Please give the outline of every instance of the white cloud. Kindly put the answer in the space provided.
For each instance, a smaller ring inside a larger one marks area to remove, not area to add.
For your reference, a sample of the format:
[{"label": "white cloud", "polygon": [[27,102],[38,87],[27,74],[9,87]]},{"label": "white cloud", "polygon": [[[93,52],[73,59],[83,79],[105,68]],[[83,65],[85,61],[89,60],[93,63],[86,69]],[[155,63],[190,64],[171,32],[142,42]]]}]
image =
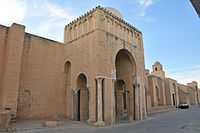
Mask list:
[{"label": "white cloud", "polygon": [[2,24],[9,25],[14,22],[18,22],[18,23],[22,22],[25,17],[26,7],[26,6],[23,0],[1,0],[0,7],[0,23]]},{"label": "white cloud", "polygon": [[[0,24],[9,25],[12,23],[17,22],[15,23],[20,23],[26,26],[26,30],[29,32],[52,39],[62,41],[63,39],[63,34],[64,26],[72,20],[77,16],[73,9],[68,6],[64,4],[60,5],[62,4],[54,3],[57,1],[49,0],[1,0],[0,9]],[[157,0],[135,0],[134,3],[137,4],[138,9],[137,14],[140,16],[145,16],[148,8],[152,6],[155,2]],[[145,17],[146,21],[150,22],[155,21],[153,18],[149,18]]]},{"label": "white cloud", "polygon": [[197,66],[193,66],[189,68],[184,68],[180,70],[173,70],[173,72],[169,73],[169,77],[173,77],[175,79],[179,82],[185,84],[189,83],[193,81],[197,81],[199,85],[200,88],[200,65],[195,65]]},{"label": "white cloud", "polygon": [[15,22],[16,23],[20,23],[26,26],[26,30],[29,32],[55,40],[61,41],[63,40],[63,36],[64,26],[70,21],[75,18],[74,12],[70,8],[65,5],[59,5],[51,0],[1,0],[0,7],[0,24],[6,25],[10,25]]},{"label": "white cloud", "polygon": [[51,3],[47,3],[47,9],[49,13],[50,16],[53,17],[66,18],[64,17],[70,16],[63,8],[57,5]]},{"label": "white cloud", "polygon": [[32,33],[52,39],[60,41],[63,41],[63,36],[64,26],[69,22],[75,18],[75,16],[72,10],[66,6],[64,5],[59,5],[56,3],[51,2],[53,1],[47,0],[27,0],[27,6],[29,10],[28,9],[27,16],[27,21],[35,21],[35,22],[30,29],[32,30],[29,30],[29,27],[27,27],[28,31]]},{"label": "white cloud", "polygon": [[[68,23],[75,18],[74,12],[73,14],[71,9],[64,5],[62,6],[52,2],[53,1],[47,0],[35,0],[37,1],[32,0],[32,3],[30,3],[30,0],[29,1],[27,0],[29,2],[28,6],[30,10],[29,9],[28,16],[26,16],[35,20],[33,21],[37,21],[37,24],[33,25],[34,26],[33,28],[34,30],[29,32],[32,32],[48,38],[60,41],[63,41],[63,36],[64,26]],[[33,5],[35,6],[32,6]]]},{"label": "white cloud", "polygon": [[139,9],[140,11],[138,15],[141,16],[145,16],[148,8],[150,8],[153,4],[154,6],[155,0],[136,0],[137,4],[139,5]]},{"label": "white cloud", "polygon": [[140,0],[138,1],[140,5],[147,7],[151,6],[153,4],[153,0]]}]

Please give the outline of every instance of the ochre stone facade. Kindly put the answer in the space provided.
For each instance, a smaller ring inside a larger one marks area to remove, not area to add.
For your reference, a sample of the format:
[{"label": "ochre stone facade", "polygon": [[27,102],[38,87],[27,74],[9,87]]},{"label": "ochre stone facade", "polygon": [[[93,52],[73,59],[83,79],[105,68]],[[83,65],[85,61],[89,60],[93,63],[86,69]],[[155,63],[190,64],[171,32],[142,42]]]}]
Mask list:
[{"label": "ochre stone facade", "polygon": [[96,124],[111,124],[122,121],[142,120],[146,115],[144,79],[145,79],[144,54],[142,33],[132,26],[124,21],[118,13],[112,9],[97,7],[69,24],[65,28],[65,35],[63,43],[58,42],[27,33],[26,34],[24,25],[14,24],[10,27],[0,26],[0,74],[1,108],[9,110],[19,119],[61,119],[65,118],[74,120],[85,121]]},{"label": "ochre stone facade", "polygon": [[[87,122],[96,125],[112,124],[125,121],[143,120],[152,107],[161,106],[176,106],[180,103],[189,102],[192,104],[197,104],[198,95],[196,85],[196,81],[188,85],[190,90],[185,91],[182,86],[172,79],[166,78],[162,66],[159,62],[154,63],[152,74],[145,70],[143,40],[141,32],[123,20],[121,15],[116,9],[97,7],[65,26],[64,42],[63,43],[44,38],[25,32],[25,26],[13,23],[11,27],[0,26],[0,106],[2,110],[8,110],[12,113],[12,117],[19,119],[44,119],[53,120],[68,119]],[[196,98],[191,97],[196,94]]]}]

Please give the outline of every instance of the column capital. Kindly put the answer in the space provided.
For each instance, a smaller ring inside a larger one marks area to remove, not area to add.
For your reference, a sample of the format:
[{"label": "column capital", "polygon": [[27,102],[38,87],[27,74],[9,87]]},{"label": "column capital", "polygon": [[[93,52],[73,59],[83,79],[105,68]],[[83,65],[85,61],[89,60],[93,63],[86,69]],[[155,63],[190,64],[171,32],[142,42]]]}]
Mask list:
[{"label": "column capital", "polygon": [[106,78],[102,76],[98,76],[97,75],[96,80],[102,80]]}]

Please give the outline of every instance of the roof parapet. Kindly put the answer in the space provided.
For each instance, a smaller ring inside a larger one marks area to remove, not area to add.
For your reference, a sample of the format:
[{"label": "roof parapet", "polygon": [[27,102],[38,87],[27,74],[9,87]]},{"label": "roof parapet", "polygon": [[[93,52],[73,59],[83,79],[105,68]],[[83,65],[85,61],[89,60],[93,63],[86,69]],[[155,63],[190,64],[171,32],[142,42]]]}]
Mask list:
[{"label": "roof parapet", "polygon": [[69,24],[66,25],[66,27],[68,27],[79,21],[80,19],[84,19],[83,18],[88,16],[94,12],[99,9],[100,10],[104,11],[105,12],[112,17],[116,19],[129,27],[138,32],[141,34],[142,34],[142,32],[127,22],[123,19],[117,16],[116,16],[111,12],[105,8],[100,6],[98,6],[88,11],[83,15],[82,15],[69,23]]}]

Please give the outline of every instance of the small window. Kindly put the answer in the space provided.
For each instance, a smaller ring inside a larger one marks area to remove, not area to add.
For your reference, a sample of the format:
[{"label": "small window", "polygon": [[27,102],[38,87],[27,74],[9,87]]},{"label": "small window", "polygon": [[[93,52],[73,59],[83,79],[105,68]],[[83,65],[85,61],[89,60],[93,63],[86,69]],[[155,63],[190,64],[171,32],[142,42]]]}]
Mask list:
[{"label": "small window", "polygon": [[157,71],[158,70],[156,66],[155,71]]},{"label": "small window", "polygon": [[8,107],[7,107],[4,109],[10,111],[12,109]]}]

